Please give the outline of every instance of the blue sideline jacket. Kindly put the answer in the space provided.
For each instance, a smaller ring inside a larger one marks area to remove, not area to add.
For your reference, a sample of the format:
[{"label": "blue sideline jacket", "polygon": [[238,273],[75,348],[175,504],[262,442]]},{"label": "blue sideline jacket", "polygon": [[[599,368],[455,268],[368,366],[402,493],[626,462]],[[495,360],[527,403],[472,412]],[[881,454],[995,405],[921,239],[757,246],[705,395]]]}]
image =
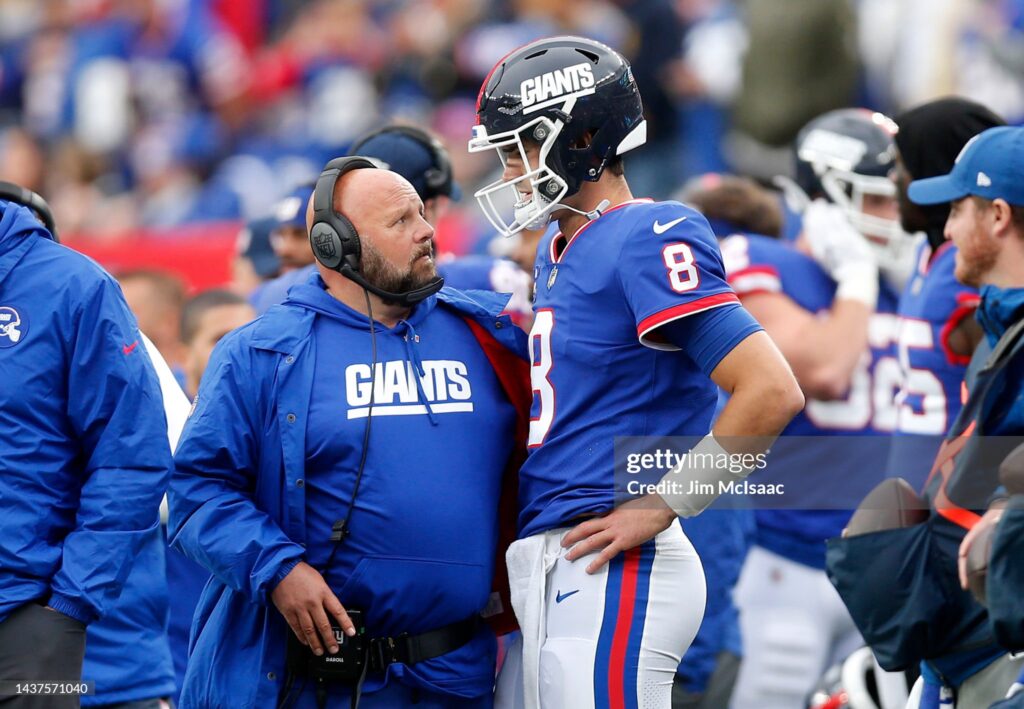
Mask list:
[{"label": "blue sideline jacket", "polygon": [[[314,549],[306,502],[313,484],[306,457],[311,434],[305,428],[319,397],[314,387],[318,356],[317,320],[338,304],[315,305],[316,293],[299,296],[293,288],[288,301],[223,339],[215,350],[176,455],[170,491],[170,536],[172,544],[215,574],[201,596],[192,631],[189,665],[181,700],[183,706],[240,707],[275,706],[284,683],[287,625],[269,597],[274,587]],[[393,634],[415,614],[434,627],[466,617],[482,574],[470,564],[445,564],[447,577],[460,572],[466,576],[454,592],[443,593],[430,573],[408,579],[409,569],[423,571],[423,560],[390,557],[348,584],[373,593],[367,628]],[[448,311],[435,316],[449,318],[453,312],[466,323],[465,337],[479,341],[500,380],[504,381],[496,350],[521,365],[526,385],[525,336],[501,311],[507,296],[447,289],[421,303],[408,319],[424,337],[423,345],[410,327],[402,348],[410,347],[414,364],[417,348],[427,346],[432,319],[423,320],[424,308]],[[476,638],[465,649],[412,666],[393,665],[387,677],[431,691],[470,698],[492,690],[494,639]],[[450,545],[450,554],[478,554],[479,539],[461,539]],[[393,444],[409,452],[409,475],[428,463],[416,458],[414,440]],[[386,354],[400,335],[378,329],[378,347]],[[359,498],[373,495],[372,461]],[[320,299],[327,298],[318,274],[301,289],[320,288]],[[368,356],[369,338],[365,333],[351,338]],[[511,445],[506,441],[465,441],[465,446]],[[436,535],[436,530],[425,529],[411,547]],[[379,527],[372,515],[363,515],[364,524]],[[490,576],[484,577],[483,600],[487,597]],[[339,427],[346,424],[343,406],[339,411]],[[342,556],[350,554],[353,546],[341,546]],[[431,628],[405,627],[414,634]],[[339,358],[355,356],[336,349]],[[350,542],[359,545],[355,527]],[[386,577],[377,573],[386,567],[391,570]]]},{"label": "blue sideline jacket", "polygon": [[115,281],[91,260],[53,241],[27,208],[0,200],[0,441],[0,622],[24,603],[42,602],[86,624],[105,614],[117,600],[137,554],[158,525],[157,509],[166,486],[171,460],[159,385],[133,318]]}]

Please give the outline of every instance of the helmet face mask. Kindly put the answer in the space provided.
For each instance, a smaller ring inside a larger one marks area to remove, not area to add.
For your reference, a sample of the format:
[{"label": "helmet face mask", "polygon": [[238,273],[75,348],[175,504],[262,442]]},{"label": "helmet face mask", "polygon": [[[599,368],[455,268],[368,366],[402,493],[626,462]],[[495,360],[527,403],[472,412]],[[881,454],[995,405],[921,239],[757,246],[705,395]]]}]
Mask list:
[{"label": "helmet face mask", "polygon": [[896,194],[895,185],[886,177],[867,176],[845,171],[830,170],[820,177],[822,185],[830,200],[842,208],[852,226],[865,237],[876,255],[880,269],[892,286],[901,291],[913,272],[915,252],[919,239],[903,230],[897,213],[893,218],[884,217],[871,213],[865,209],[865,199],[872,196],[892,200],[895,206]]},{"label": "helmet face mask", "polygon": [[[538,117],[519,128],[489,137],[483,125],[474,126],[473,137],[469,143],[469,152],[497,150],[502,166],[507,168],[509,147],[514,146],[523,169],[522,175],[506,180],[504,175],[477,191],[475,195],[486,217],[499,233],[508,236],[525,229],[542,229],[568,192],[567,182],[547,164],[547,158],[563,127],[542,116]],[[535,166],[531,159],[529,146],[531,142],[539,145]],[[509,199],[512,201],[512,220],[507,219]],[[522,192],[528,192],[529,196],[524,200]],[[528,190],[519,190],[526,183]]]},{"label": "helmet face mask", "polygon": [[865,198],[876,197],[892,200],[895,207],[896,192],[895,187],[888,178],[868,176],[846,171],[829,170],[820,177],[823,188],[830,201],[842,207],[852,225],[872,242],[888,241],[905,236],[898,219],[879,216],[865,210]]},{"label": "helmet face mask", "polygon": [[[900,289],[912,273],[914,252],[919,240],[902,229],[896,204],[896,188],[887,175],[895,164],[895,123],[882,114],[860,109],[840,109],[816,118],[801,131],[796,143],[797,183],[809,197],[823,196],[841,208],[852,226],[864,236],[877,254],[880,268],[892,285]],[[893,201],[893,217],[880,216],[865,206],[871,196]]]},{"label": "helmet face mask", "polygon": [[500,60],[483,84],[477,103],[478,124],[469,143],[469,152],[497,150],[503,166],[507,165],[506,156],[517,151],[525,173],[505,179],[505,175],[475,193],[487,218],[500,233],[509,236],[526,228],[541,228],[558,209],[578,209],[562,202],[578,193],[584,181],[598,181],[607,166],[615,157],[646,142],[646,127],[639,92],[627,62],[617,52],[595,41],[577,37],[556,37],[530,43]]}]

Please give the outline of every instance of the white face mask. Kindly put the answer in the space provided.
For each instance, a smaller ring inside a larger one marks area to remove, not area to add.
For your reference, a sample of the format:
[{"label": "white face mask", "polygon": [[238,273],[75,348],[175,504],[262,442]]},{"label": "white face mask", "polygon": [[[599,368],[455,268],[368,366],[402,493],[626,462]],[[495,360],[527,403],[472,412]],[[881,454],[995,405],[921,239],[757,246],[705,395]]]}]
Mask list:
[{"label": "white face mask", "polygon": [[[516,129],[491,136],[481,124],[473,127],[473,136],[468,145],[469,152],[496,150],[503,167],[508,163],[503,147],[516,146],[524,173],[507,181],[502,177],[478,190],[475,195],[485,215],[495,229],[504,236],[510,236],[526,229],[538,229],[546,225],[568,191],[567,183],[547,165],[546,159],[563,127],[562,122],[539,117]],[[524,136],[540,143],[536,165],[531,163],[524,140]],[[521,192],[520,186],[529,188]]]},{"label": "white face mask", "polygon": [[900,293],[914,271],[914,255],[922,237],[903,230],[898,217],[891,219],[864,213],[863,208],[864,196],[875,195],[895,199],[896,193],[895,185],[886,177],[860,175],[856,173],[831,169],[820,177],[823,188],[831,201],[843,209],[852,226],[865,236],[876,253],[880,270],[888,283]]}]

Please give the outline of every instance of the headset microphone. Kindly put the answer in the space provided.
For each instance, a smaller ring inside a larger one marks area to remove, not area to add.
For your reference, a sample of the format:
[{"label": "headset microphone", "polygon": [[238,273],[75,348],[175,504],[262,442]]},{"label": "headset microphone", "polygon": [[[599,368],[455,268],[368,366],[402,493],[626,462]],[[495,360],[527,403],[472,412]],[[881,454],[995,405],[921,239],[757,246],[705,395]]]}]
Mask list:
[{"label": "headset microphone", "polygon": [[422,287],[401,293],[395,293],[384,290],[368,282],[361,274],[354,270],[347,264],[343,264],[337,271],[370,292],[378,296],[382,299],[405,307],[412,306],[439,291],[444,285],[444,279],[438,276]]}]

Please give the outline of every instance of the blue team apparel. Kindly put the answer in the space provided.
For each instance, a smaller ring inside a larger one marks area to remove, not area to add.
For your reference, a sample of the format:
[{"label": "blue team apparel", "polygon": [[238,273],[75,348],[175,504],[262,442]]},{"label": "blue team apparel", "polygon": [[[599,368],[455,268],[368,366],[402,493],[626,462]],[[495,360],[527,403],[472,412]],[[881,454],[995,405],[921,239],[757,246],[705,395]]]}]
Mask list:
[{"label": "blue team apparel", "polygon": [[[136,556],[122,592],[112,610],[87,628],[86,647],[82,677],[96,682],[96,693],[81,697],[81,705],[87,707],[175,696],[177,691],[168,630],[168,586],[165,568],[165,543],[162,525],[147,531],[143,544]],[[153,511],[154,522],[158,521],[158,511]]]},{"label": "blue team apparel", "polygon": [[165,696],[174,692],[166,630],[166,588],[157,511],[171,463],[161,397],[156,376],[139,340],[139,331],[115,281],[86,257],[52,242],[29,210],[0,201],[0,367],[5,385],[0,386],[0,432],[5,444],[0,473],[0,622],[14,609],[30,601],[40,601],[89,624],[83,676],[96,682],[96,694],[83,697],[83,705]]},{"label": "blue team apparel", "polygon": [[[855,372],[847,398],[834,401],[808,400],[805,407],[784,429],[765,469],[753,471],[751,482],[783,482],[786,486],[786,509],[756,509],[757,543],[770,551],[813,568],[825,569],[825,539],[839,535],[859,501],[882,479],[888,455],[888,436],[896,425],[895,407],[885,405],[897,383],[897,364],[892,355],[896,297],[883,281],[880,288],[878,305],[869,325],[870,362]],[[756,235],[735,235],[721,242],[732,286],[741,299],[761,293],[784,294],[811,314],[830,309],[837,285],[812,258],[778,240]],[[846,437],[871,436],[866,445]],[[798,443],[787,445],[786,436],[802,436]],[[820,436],[820,444],[802,437]]]},{"label": "blue team apparel", "polygon": [[155,513],[166,482],[170,459],[160,391],[151,364],[139,346],[139,331],[115,281],[90,260],[50,240],[29,209],[0,201],[0,370],[5,385],[0,386],[0,431],[5,445],[0,473],[0,621],[23,603],[49,598],[50,606],[85,623],[91,622],[112,608],[136,555],[157,522]]},{"label": "blue team apparel", "polygon": [[[703,436],[709,432],[717,396],[715,386],[691,355],[655,332],[665,324],[725,306],[738,306],[737,298],[727,283],[717,242],[706,220],[696,211],[679,203],[633,200],[613,208],[581,228],[570,240],[558,233],[540,243],[536,265],[535,320],[530,336],[533,397],[528,458],[520,473],[520,538],[568,525],[576,516],[608,512],[614,505],[614,440],[619,435]],[[735,331],[726,334],[725,352],[759,328],[748,319]],[[695,340],[720,334],[699,328],[690,333]]]},{"label": "blue team apparel", "polygon": [[[273,707],[283,687],[287,625],[268,597],[274,587],[303,559],[320,568],[329,557],[331,525],[345,514],[358,465],[365,422],[373,399],[372,426],[366,466],[347,538],[326,575],[343,604],[366,611],[370,636],[416,634],[465,619],[481,611],[489,598],[497,541],[498,487],[512,447],[516,413],[498,380],[502,375],[485,354],[486,339],[517,360],[525,376],[524,336],[501,312],[505,300],[491,293],[464,294],[447,288],[417,305],[410,317],[392,329],[377,324],[377,373],[373,375],[368,320],[327,294],[318,274],[293,289],[287,301],[221,341],[213,355],[177,452],[170,496],[172,544],[214,572],[197,608],[182,703],[189,706]],[[466,645],[446,655],[409,666],[392,665],[386,675],[370,676],[364,690],[371,693],[392,682],[452,697],[486,696],[493,686],[495,642],[489,630],[483,629]],[[311,690],[301,695],[312,705]]]},{"label": "blue team apparel", "polygon": [[191,629],[195,612],[203,589],[210,577],[209,571],[185,556],[178,550],[168,546],[165,551],[168,598],[168,615],[167,632],[170,643],[173,666],[175,689],[171,694],[177,706],[186,671]]},{"label": "blue team apparel", "polygon": [[512,292],[518,282],[513,278],[522,271],[515,263],[507,259],[481,255],[468,255],[439,263],[437,269],[440,276],[444,278],[447,286],[459,289],[488,290],[499,292]]},{"label": "blue team apparel", "polygon": [[970,355],[959,355],[952,350],[949,340],[956,327],[974,314],[979,298],[977,290],[959,283],[954,277],[956,248],[951,242],[946,242],[935,251],[925,241],[918,249],[916,270],[900,297],[897,315],[899,320],[894,352],[901,369],[903,386],[896,402],[897,422],[888,465],[888,476],[905,478],[916,489],[921,489],[943,438],[962,407],[962,384]]},{"label": "blue team apparel", "polygon": [[952,202],[972,194],[990,200],[1003,199],[1011,205],[1024,205],[1024,179],[1021,179],[1020,166],[1024,159],[1024,128],[1000,126],[987,129],[970,140],[962,150],[949,174],[913,181],[908,189],[910,199],[917,204],[928,205]]},{"label": "blue team apparel", "polygon": [[[514,264],[506,260],[482,255],[472,255],[437,264],[438,274],[445,279],[445,286],[461,290],[488,290],[498,292],[512,292],[517,284],[509,281],[506,274],[509,268],[519,270]],[[317,270],[314,264],[287,272],[259,286],[250,297],[250,302],[260,315],[272,306],[284,301],[291,287],[305,282]]]},{"label": "blue team apparel", "polygon": [[258,286],[249,297],[250,302],[258,314],[261,315],[274,305],[282,303],[286,298],[291,287],[305,282],[316,270],[316,266],[312,264],[302,268],[289,271]]},{"label": "blue team apparel", "polygon": [[480,255],[468,255],[439,263],[437,267],[438,274],[445,279],[446,286],[462,290],[483,290],[511,294],[506,310],[517,324],[525,329],[527,319],[532,317],[531,297],[532,279],[515,263],[509,259]]}]

